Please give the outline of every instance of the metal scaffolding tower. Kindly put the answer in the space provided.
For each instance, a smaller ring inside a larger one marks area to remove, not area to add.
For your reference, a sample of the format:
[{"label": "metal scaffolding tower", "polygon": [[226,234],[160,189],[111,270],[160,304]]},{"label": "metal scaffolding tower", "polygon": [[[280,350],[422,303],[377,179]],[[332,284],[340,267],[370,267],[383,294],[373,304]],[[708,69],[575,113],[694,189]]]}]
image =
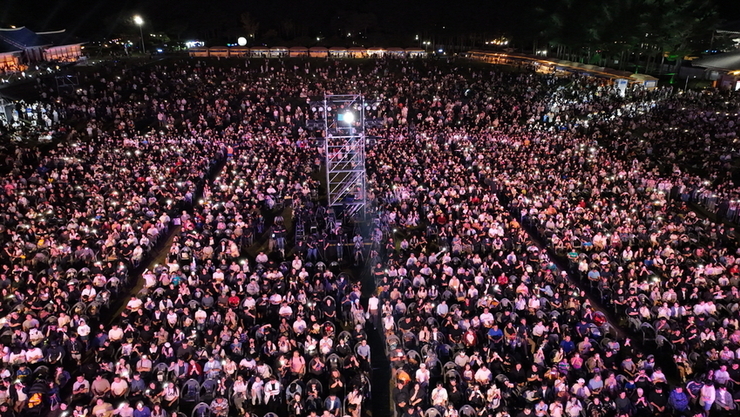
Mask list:
[{"label": "metal scaffolding tower", "polygon": [[366,184],[365,113],[365,100],[361,94],[348,94],[344,95],[324,95],[322,111],[324,120],[324,149],[326,161],[328,207],[343,207],[344,216],[349,217],[360,215],[364,217],[367,200]]}]

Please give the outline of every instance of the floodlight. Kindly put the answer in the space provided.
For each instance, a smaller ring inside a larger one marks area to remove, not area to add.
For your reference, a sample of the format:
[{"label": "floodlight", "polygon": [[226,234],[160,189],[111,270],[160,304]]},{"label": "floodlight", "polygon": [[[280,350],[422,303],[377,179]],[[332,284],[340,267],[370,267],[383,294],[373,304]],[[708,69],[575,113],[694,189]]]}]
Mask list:
[{"label": "floodlight", "polygon": [[350,125],[354,123],[355,119],[355,114],[350,111],[348,111],[344,113],[343,117],[343,121]]}]

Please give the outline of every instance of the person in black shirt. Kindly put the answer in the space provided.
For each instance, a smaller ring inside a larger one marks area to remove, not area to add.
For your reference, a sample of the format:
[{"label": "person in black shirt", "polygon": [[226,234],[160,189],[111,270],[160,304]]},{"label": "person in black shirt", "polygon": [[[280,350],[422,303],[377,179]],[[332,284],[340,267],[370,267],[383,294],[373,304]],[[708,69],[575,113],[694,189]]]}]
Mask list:
[{"label": "person in black shirt", "polygon": [[620,415],[625,414],[631,415],[634,409],[631,399],[627,395],[626,391],[621,391],[618,397],[614,400],[616,407],[617,411]]},{"label": "person in black shirt", "polygon": [[534,415],[532,411],[531,407],[527,406],[522,411],[517,414],[517,417],[529,417]]},{"label": "person in black shirt", "polygon": [[533,364],[530,371],[528,373],[527,381],[530,386],[539,386],[542,381],[542,377],[541,372],[537,366]]},{"label": "person in black shirt", "polygon": [[588,405],[586,409],[586,413],[588,417],[605,417],[607,412],[606,407],[602,403],[600,398],[597,396],[594,397],[592,402]]},{"label": "person in black shirt", "polygon": [[402,415],[402,417],[419,417],[423,414],[418,410],[421,410],[417,407],[408,406],[405,410]]},{"label": "person in black shirt", "polygon": [[448,392],[448,401],[454,405],[456,409],[461,407],[464,400],[464,396],[458,383],[457,379],[454,378],[449,380],[450,386]]},{"label": "person in black shirt", "polygon": [[514,384],[520,385],[524,383],[527,379],[525,371],[523,368],[521,363],[516,363],[513,368],[509,373],[509,378]]},{"label": "person in black shirt", "polygon": [[394,387],[392,395],[395,404],[396,404],[398,412],[401,412],[401,410],[405,409],[408,404],[409,395],[407,389],[404,385],[402,381],[398,381],[396,387]]},{"label": "person in black shirt", "polygon": [[398,327],[405,332],[406,332],[413,328],[413,323],[410,316],[406,316],[399,322]]},{"label": "person in black shirt", "polygon": [[194,350],[192,346],[191,346],[187,343],[182,343],[182,345],[178,348],[176,352],[176,356],[178,359],[182,359],[186,361],[189,361],[192,357],[194,353]]},{"label": "person in black shirt", "polygon": [[454,321],[456,322],[452,322],[452,326],[449,330],[448,335],[448,337],[451,343],[455,344],[460,343],[462,337],[463,331],[460,327],[458,322]]},{"label": "person in black shirt", "polygon": [[648,396],[648,401],[650,405],[654,408],[654,412],[659,415],[663,414],[667,412],[668,396],[661,385],[656,385],[653,390]]},{"label": "person in black shirt", "polygon": [[154,336],[154,332],[151,330],[151,326],[148,324],[143,325],[143,329],[139,331],[139,336],[138,334],[139,341],[143,344],[149,344],[152,340]]}]

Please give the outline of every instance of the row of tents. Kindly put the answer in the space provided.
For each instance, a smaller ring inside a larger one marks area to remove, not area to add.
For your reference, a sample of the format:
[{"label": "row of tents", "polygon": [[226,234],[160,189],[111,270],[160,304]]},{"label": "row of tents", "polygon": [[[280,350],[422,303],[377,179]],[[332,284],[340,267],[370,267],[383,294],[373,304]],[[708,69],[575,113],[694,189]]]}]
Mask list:
[{"label": "row of tents", "polygon": [[408,48],[392,47],[388,48],[338,47],[301,47],[297,46],[291,47],[257,47],[235,46],[215,46],[206,48],[189,48],[190,57],[254,57],[273,58],[302,57],[325,58],[329,57],[336,58],[364,58],[390,56],[409,58],[427,57],[427,52],[419,48]]}]

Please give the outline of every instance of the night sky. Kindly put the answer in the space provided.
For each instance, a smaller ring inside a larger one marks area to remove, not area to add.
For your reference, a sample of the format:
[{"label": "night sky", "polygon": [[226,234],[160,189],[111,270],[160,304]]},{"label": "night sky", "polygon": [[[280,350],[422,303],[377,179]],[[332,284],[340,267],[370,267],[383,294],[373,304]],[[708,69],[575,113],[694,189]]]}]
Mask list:
[{"label": "night sky", "polygon": [[[181,39],[230,39],[241,34],[240,14],[248,12],[259,25],[259,32],[265,34],[268,30],[285,39],[317,36],[332,37],[352,27],[365,26],[369,34],[382,34],[384,39],[408,39],[416,34],[424,36],[478,33],[487,35],[523,33],[530,29],[529,10],[544,0],[490,1],[468,0],[382,0],[363,2],[341,0],[270,0],[264,1],[194,0],[3,0],[0,10],[0,26],[26,26],[36,31],[53,30],[65,28],[83,38],[92,40],[132,31],[131,16],[138,13],[146,20],[149,30],[174,34]],[[740,20],[740,8],[735,0],[714,0],[724,21]]]}]

